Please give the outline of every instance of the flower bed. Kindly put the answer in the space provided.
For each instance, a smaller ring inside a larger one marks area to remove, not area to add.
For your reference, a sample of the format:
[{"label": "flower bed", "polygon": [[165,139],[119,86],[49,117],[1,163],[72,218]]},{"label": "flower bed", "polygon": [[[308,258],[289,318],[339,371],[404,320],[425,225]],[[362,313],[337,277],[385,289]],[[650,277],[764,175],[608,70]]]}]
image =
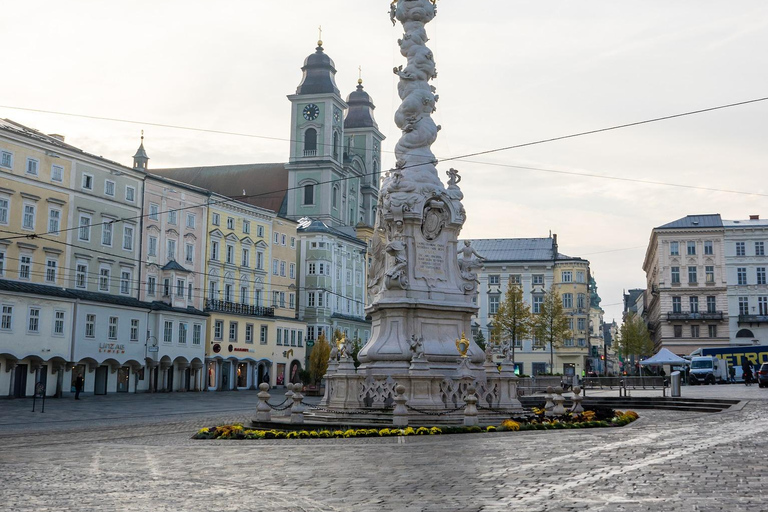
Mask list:
[{"label": "flower bed", "polygon": [[533,409],[534,417],[523,419],[506,419],[498,426],[481,427],[477,426],[467,427],[462,426],[450,427],[418,427],[370,429],[324,430],[305,430],[293,431],[250,429],[238,424],[206,428],[200,429],[192,439],[306,439],[339,438],[408,436],[515,431],[615,427],[627,425],[638,418],[637,413],[631,411],[623,412],[614,410],[609,418],[604,412],[589,411],[576,415],[567,414],[559,417],[545,417],[543,410]]}]

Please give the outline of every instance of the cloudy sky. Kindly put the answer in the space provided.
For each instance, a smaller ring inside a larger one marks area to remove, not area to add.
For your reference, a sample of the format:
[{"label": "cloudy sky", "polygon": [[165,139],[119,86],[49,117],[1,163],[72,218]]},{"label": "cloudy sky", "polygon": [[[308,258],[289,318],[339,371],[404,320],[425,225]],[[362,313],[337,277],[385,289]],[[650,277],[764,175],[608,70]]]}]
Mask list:
[{"label": "cloudy sky", "polygon": [[[399,135],[391,117],[398,104],[392,67],[403,63],[395,42],[402,31],[389,23],[387,0],[200,1],[196,0],[68,1],[5,2],[0,23],[3,41],[0,115],[46,132],[65,134],[69,143],[129,166],[143,128],[151,167],[286,161],[288,150],[290,103],[285,97],[296,90],[304,57],[313,52],[322,24],[324,47],[337,64],[337,84],[345,97],[355,87],[360,65],[366,89],[377,104],[377,121],[388,139],[383,150],[391,151]],[[763,0],[716,1],[706,0],[592,0],[588,1],[506,0],[439,0],[439,16],[428,27],[440,75],[436,83],[441,98],[435,120],[444,127],[433,150],[442,159],[641,120],[768,96],[765,50],[768,46],[768,4]],[[590,258],[608,318],[620,318],[622,289],[645,286],[641,264],[651,228],[692,213],[720,213],[727,219],[747,218],[750,213],[768,216],[766,176],[768,157],[768,101],[689,117],[443,163],[462,171],[468,221],[461,236],[474,238],[537,237],[558,233],[562,253]],[[17,107],[134,121],[130,124],[21,110]],[[159,127],[149,123],[242,133],[250,137]],[[626,179],[682,185],[686,187],[633,182]]]}]

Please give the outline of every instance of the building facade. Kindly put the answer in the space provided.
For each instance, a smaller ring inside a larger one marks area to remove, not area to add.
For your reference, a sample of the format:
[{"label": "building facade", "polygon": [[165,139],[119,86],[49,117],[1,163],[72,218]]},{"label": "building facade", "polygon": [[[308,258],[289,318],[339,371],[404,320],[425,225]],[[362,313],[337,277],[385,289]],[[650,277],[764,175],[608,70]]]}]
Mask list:
[{"label": "building facade", "polygon": [[643,267],[646,273],[647,287],[642,316],[646,321],[656,350],[664,347],[677,354],[686,355],[698,348],[722,346],[729,343],[728,323],[728,281],[725,265],[724,227],[720,215],[691,215],[656,228],[652,232]]},{"label": "building facade", "polygon": [[277,386],[287,384],[286,378],[298,381],[298,373],[305,365],[304,324],[296,319],[297,297],[296,251],[297,246],[296,223],[277,218],[275,212],[213,194],[209,208],[208,232],[206,312],[211,315],[206,344],[206,385],[209,390],[255,389],[263,381]]},{"label": "building facade", "polygon": [[365,343],[369,340],[371,327],[365,316],[367,261],[367,245],[364,241],[331,227],[320,221],[305,219],[299,222],[298,232],[300,243],[298,257],[301,265],[300,282],[303,298],[300,302],[299,315],[307,323],[307,339],[315,341],[322,333],[331,341],[334,332],[338,330],[350,338]]},{"label": "building facade", "polygon": [[[589,263],[585,260],[570,257],[559,253],[557,239],[556,235],[546,238],[470,240],[471,246],[485,259],[483,268],[478,271],[479,286],[477,299],[478,313],[472,320],[472,336],[482,333],[484,339],[493,341],[493,319],[509,287],[514,285],[522,287],[524,299],[534,314],[538,314],[545,295],[552,287],[556,287],[561,296],[574,336],[562,347],[556,347],[554,351],[554,368],[551,368],[550,346],[532,338],[516,341],[514,360],[518,374],[536,375],[550,372],[576,375],[586,368],[588,303],[584,302],[579,309],[580,300],[586,301],[586,297],[579,298],[580,294],[586,294]],[[584,339],[584,346],[579,346],[579,338]]]},{"label": "building facade", "polygon": [[766,277],[768,266],[765,247],[768,243],[768,221],[760,219],[758,215],[753,215],[747,220],[723,220],[725,235],[724,249],[725,271],[727,283],[727,310],[728,332],[731,344],[744,345],[750,344],[763,345],[768,344],[768,287]]}]

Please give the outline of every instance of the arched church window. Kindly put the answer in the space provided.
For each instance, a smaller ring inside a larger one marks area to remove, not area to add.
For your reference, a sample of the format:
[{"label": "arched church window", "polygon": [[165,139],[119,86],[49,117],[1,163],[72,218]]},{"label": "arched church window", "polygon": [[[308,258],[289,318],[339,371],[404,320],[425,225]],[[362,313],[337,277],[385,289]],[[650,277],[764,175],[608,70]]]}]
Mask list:
[{"label": "arched church window", "polygon": [[372,181],[378,188],[379,182],[379,166],[378,162],[374,160],[373,163],[373,172]]},{"label": "arched church window", "polygon": [[304,186],[304,198],[303,205],[314,205],[314,184],[308,184]]},{"label": "arched church window", "polygon": [[317,153],[317,132],[314,128],[310,128],[306,130],[304,140],[304,156],[315,156]]},{"label": "arched church window", "polygon": [[337,159],[338,161],[339,157],[339,136],[338,132],[334,132],[333,135],[333,158]]},{"label": "arched church window", "polygon": [[332,205],[334,209],[338,208],[338,196],[339,190],[337,185],[334,185],[332,191]]}]

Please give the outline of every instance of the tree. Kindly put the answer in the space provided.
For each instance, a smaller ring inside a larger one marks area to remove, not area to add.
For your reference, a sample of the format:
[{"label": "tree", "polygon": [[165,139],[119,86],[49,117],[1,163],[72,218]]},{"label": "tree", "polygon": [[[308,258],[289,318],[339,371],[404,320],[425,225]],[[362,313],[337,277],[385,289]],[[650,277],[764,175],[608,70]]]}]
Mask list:
[{"label": "tree", "polygon": [[310,357],[309,366],[310,378],[315,384],[319,383],[327,371],[331,349],[330,345],[326,339],[324,333],[321,333],[314,345]]},{"label": "tree", "polygon": [[647,328],[645,321],[635,313],[629,312],[626,317],[618,334],[617,341],[621,353],[626,361],[633,356],[639,357],[652,355],[654,350],[654,345]]},{"label": "tree", "polygon": [[478,331],[474,338],[475,343],[484,351],[486,350],[486,341],[482,332],[482,330],[478,330]]},{"label": "tree", "polygon": [[505,299],[501,303],[494,319],[494,327],[497,339],[511,341],[512,359],[513,364],[515,359],[515,343],[531,336],[532,328],[532,316],[529,305],[525,302],[522,287],[516,284],[511,284],[505,295]]},{"label": "tree", "polygon": [[559,294],[554,288],[551,288],[545,295],[543,301],[540,306],[540,312],[534,316],[534,326],[533,331],[538,340],[549,343],[550,353],[550,373],[554,373],[554,349],[563,345],[564,341],[572,335],[569,329],[568,318],[564,315],[562,300]]}]

